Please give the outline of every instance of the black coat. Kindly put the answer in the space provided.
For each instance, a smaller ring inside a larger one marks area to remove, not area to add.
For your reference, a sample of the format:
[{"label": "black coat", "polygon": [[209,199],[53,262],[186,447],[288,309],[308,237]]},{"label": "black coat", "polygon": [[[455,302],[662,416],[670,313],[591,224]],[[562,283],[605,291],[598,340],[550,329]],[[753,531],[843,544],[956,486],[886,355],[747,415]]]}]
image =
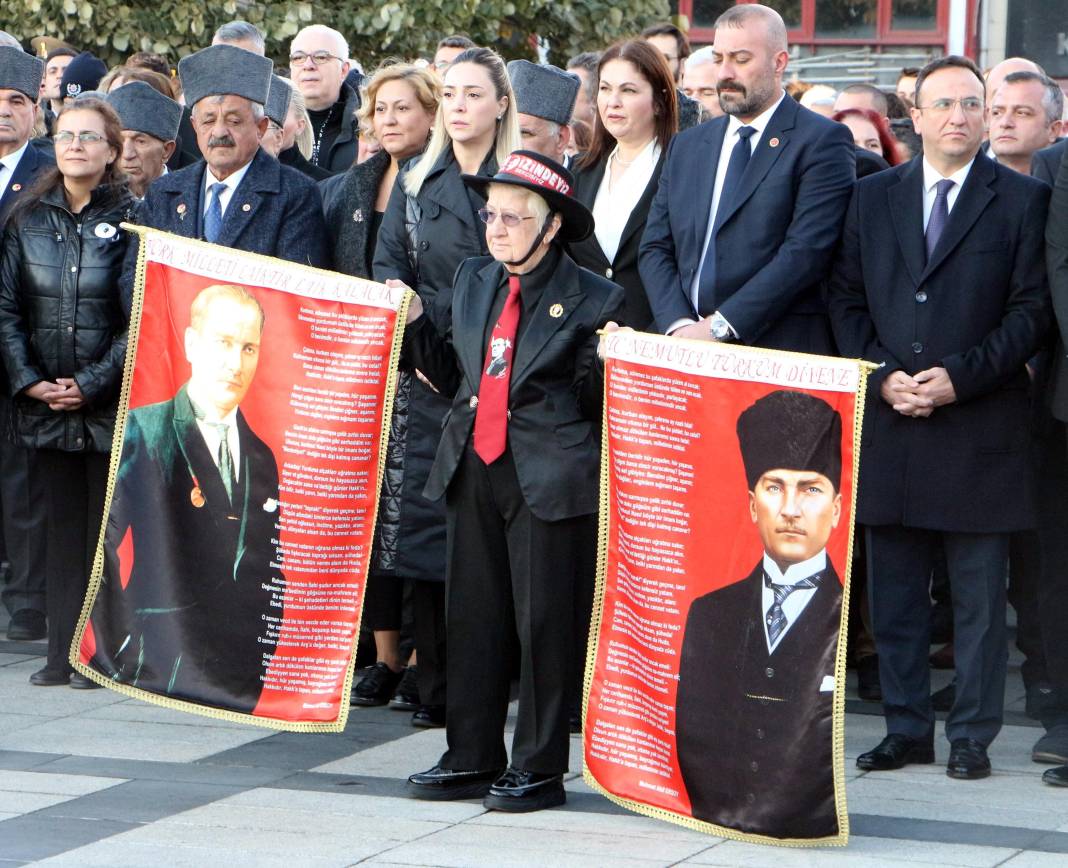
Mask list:
[{"label": "black coat", "polygon": [[[650,206],[657,190],[666,154],[661,154],[646,188],[632,212],[621,237],[619,246],[613,260],[609,262],[594,234],[583,241],[569,246],[569,251],[577,264],[604,276],[624,288],[626,299],[624,319],[619,323],[643,331],[654,330],[653,316],[638,267],[638,253]],[[575,176],[575,197],[592,211],[607,165],[607,157],[594,165],[578,170]]]},{"label": "black coat", "polygon": [[[996,533],[1028,528],[1034,522],[1028,456],[1028,377],[1024,366],[1041,344],[1051,321],[1042,241],[1050,190],[1044,184],[998,164],[979,153],[959,193],[938,246],[929,262],[924,249],[922,157],[858,181],[849,209],[841,247],[830,281],[829,305],[836,338],[843,356],[865,359],[883,365],[869,376],[856,520],[870,525],[898,525],[952,532]],[[879,396],[883,379],[896,369],[912,373],[943,365],[953,384],[958,401],[936,409],[927,419],[899,415]]]},{"label": "black coat", "polygon": [[1053,187],[1065,154],[1068,153],[1068,139],[1063,138],[1057,142],[1032,154],[1031,175]]},{"label": "black coat", "polygon": [[280,163],[301,172],[317,183],[334,176],[330,171],[314,164],[307,160],[295,144],[289,148],[279,153],[278,158]]},{"label": "black coat", "polygon": [[332,174],[344,173],[355,163],[358,151],[359,124],[356,114],[361,105],[361,98],[358,90],[342,82],[339,100],[342,104],[342,115],[340,132],[325,154],[320,154],[318,165]]},{"label": "black coat", "polygon": [[[246,174],[232,195],[224,216],[218,245],[323,268],[329,267],[329,254],[320,198],[315,182],[298,171],[284,166],[260,148],[253,158]],[[202,223],[205,162],[201,162],[161,177],[151,184],[138,211],[137,223],[189,238],[203,239]],[[130,309],[139,242],[135,239],[129,248],[123,270],[122,286],[125,309]]]},{"label": "black coat", "polygon": [[[598,329],[621,315],[624,299],[622,288],[576,265],[568,256],[562,255],[517,344],[509,384],[508,442],[525,502],[533,514],[543,521],[557,521],[598,512],[600,443],[595,424],[601,419],[604,371],[597,359]],[[473,428],[486,350],[486,329],[504,266],[487,256],[464,261],[448,298],[439,298],[440,315],[433,319],[425,315],[407,328],[404,352],[452,401],[425,494],[434,499],[443,497],[462,458]]]},{"label": "black coat", "polygon": [[828,354],[834,349],[822,296],[822,283],[828,273],[855,177],[855,146],[848,128],[817,115],[786,96],[771,117],[751,157],[733,202],[720,207],[716,219],[716,268],[715,299],[702,300],[705,308],[695,312],[689,290],[701,263],[713,195],[716,171],[729,119],[723,116],[676,135],[669,147],[658,190],[651,206],[640,252],[640,271],[659,330],[665,331],[678,319],[702,317],[719,310],[747,345]]},{"label": "black coat", "polygon": [[810,600],[770,655],[767,650],[762,597],[763,569],[760,562],[746,579],[694,599],[688,614],[681,653],[676,710],[676,741],[679,766],[695,818],[752,834],[804,838],[836,835],[832,734],[835,661],[843,588],[831,565]]},{"label": "black coat", "polygon": [[[61,187],[55,187],[36,202],[18,210],[5,227],[0,272],[0,347],[14,400],[13,438],[20,446],[79,452],[109,452],[125,358],[126,324],[120,302],[118,281],[129,236],[118,226],[130,217],[135,199],[124,187],[98,188],[80,215],[71,214]],[[57,377],[74,377],[87,403],[78,411],[57,411],[21,393],[41,380],[55,381]]]},{"label": "black coat", "polygon": [[323,202],[324,216],[333,254],[333,267],[335,271],[358,277],[371,278],[373,269],[374,247],[370,242],[370,232],[380,185],[388,169],[391,157],[385,152],[380,151],[364,162],[354,165],[345,174],[334,175],[319,183],[319,187]]},{"label": "black coat", "polygon": [[[278,565],[278,470],[273,452],[250,428],[239,410],[240,468],[231,506],[218,471],[194,417],[184,385],[174,399],[130,411],[106,532],[108,558],[105,577],[92,618],[96,647],[92,665],[120,682],[176,699],[192,699],[248,713],[256,706],[262,687],[263,655],[273,650],[273,644],[258,641],[272,631],[264,618],[281,618],[282,575]],[[122,584],[114,554],[131,534],[133,563],[125,588]]]},{"label": "black coat", "polygon": [[1051,386],[1049,396],[1053,415],[1062,421],[1068,421],[1068,354],[1065,349],[1068,336],[1068,144],[1064,141],[1033,156],[1032,171],[1036,176],[1040,175],[1038,154],[1058,156],[1059,161],[1050,183],[1053,188],[1046,227],[1048,279],[1057,326],[1050,368]]}]

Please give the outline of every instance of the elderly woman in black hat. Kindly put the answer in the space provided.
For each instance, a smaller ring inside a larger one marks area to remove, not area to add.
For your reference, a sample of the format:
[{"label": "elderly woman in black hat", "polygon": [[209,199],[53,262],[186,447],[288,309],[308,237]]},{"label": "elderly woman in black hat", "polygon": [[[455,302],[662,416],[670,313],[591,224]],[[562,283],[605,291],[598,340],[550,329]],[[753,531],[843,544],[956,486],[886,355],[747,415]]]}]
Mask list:
[{"label": "elderly woman in black hat", "polygon": [[[451,290],[438,293],[430,317],[416,297],[409,310],[405,349],[411,361],[452,404],[424,494],[446,500],[448,539],[447,577],[448,689],[446,721],[448,748],[436,767],[408,778],[415,797],[442,800],[484,796],[485,807],[519,813],[563,804],[569,747],[567,689],[572,644],[571,601],[575,567],[595,531],[598,496],[599,446],[595,423],[600,418],[604,375],[597,356],[598,330],[622,315],[624,298],[620,287],[574,264],[562,245],[585,238],[593,231],[593,215],[571,195],[575,181],[564,167],[531,151],[515,151],[493,177],[463,175],[463,182],[488,198],[480,213],[491,255],[466,259],[457,271]],[[520,678],[518,715],[509,762],[503,739],[514,650],[518,652]]]}]

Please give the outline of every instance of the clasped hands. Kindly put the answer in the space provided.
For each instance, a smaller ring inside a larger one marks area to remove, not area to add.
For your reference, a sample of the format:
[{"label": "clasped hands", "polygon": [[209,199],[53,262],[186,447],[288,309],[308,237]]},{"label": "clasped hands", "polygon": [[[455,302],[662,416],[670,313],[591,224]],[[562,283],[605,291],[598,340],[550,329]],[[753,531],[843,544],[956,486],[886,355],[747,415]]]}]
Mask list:
[{"label": "clasped hands", "polygon": [[73,378],[57,378],[55,382],[42,380],[24,390],[26,395],[47,404],[54,411],[70,411],[79,409],[84,406],[85,402],[84,396]]},{"label": "clasped hands", "polygon": [[945,368],[941,367],[933,367],[911,376],[900,370],[894,371],[883,380],[880,390],[881,396],[896,411],[905,416],[924,418],[929,417],[936,408],[956,401],[956,394],[951,380]]}]

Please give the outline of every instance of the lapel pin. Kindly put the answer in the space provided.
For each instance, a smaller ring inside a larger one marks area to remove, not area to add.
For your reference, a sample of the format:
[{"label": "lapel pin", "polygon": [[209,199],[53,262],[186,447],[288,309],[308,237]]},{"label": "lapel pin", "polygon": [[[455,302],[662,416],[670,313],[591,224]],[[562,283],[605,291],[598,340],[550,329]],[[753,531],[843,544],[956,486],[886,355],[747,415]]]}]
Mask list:
[{"label": "lapel pin", "polygon": [[179,217],[179,219],[184,221],[186,214],[187,208],[184,203],[179,203],[177,206],[176,211]]},{"label": "lapel pin", "polygon": [[772,148],[776,148],[780,144],[780,140],[776,137],[772,137],[769,142],[769,146]]},{"label": "lapel pin", "polygon": [[12,185],[11,190],[16,193],[20,192],[22,188],[22,186],[20,183],[16,183]]},{"label": "lapel pin", "polygon": [[242,206],[242,211],[245,212],[249,212],[251,209],[251,205],[248,203],[244,203]]},{"label": "lapel pin", "polygon": [[195,486],[190,493],[190,500],[194,508],[202,508],[205,504],[205,498],[199,486]]},{"label": "lapel pin", "polygon": [[263,505],[263,511],[270,513],[277,511],[279,504],[277,500],[273,498],[268,498]]},{"label": "lapel pin", "polygon": [[356,209],[352,214],[352,218],[354,222],[359,223],[363,222],[363,215],[361,209]]},{"label": "lapel pin", "polygon": [[549,315],[554,318],[560,318],[563,314],[563,306],[559,303],[554,303],[549,309]]}]

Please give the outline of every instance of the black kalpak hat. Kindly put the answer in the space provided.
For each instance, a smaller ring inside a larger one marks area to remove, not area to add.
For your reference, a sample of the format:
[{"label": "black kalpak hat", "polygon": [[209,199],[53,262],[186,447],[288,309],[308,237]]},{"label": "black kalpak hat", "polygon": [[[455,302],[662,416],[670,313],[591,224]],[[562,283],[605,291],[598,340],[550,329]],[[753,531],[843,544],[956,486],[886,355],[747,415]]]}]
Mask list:
[{"label": "black kalpak hat", "polygon": [[551,210],[561,214],[562,224],[559,234],[561,241],[576,242],[586,239],[594,231],[594,219],[592,213],[574,197],[574,178],[566,168],[540,154],[525,150],[518,150],[511,153],[493,177],[465,174],[461,175],[462,181],[485,197],[489,184],[501,184],[523,187],[541,195],[547,202]]},{"label": "black kalpak hat", "polygon": [[761,476],[770,470],[781,469],[819,473],[830,480],[837,492],[840,488],[842,459],[841,454],[842,420],[840,414],[825,401],[812,395],[795,391],[779,390],[760,398],[739,415],[736,428],[749,490],[754,489]]}]

